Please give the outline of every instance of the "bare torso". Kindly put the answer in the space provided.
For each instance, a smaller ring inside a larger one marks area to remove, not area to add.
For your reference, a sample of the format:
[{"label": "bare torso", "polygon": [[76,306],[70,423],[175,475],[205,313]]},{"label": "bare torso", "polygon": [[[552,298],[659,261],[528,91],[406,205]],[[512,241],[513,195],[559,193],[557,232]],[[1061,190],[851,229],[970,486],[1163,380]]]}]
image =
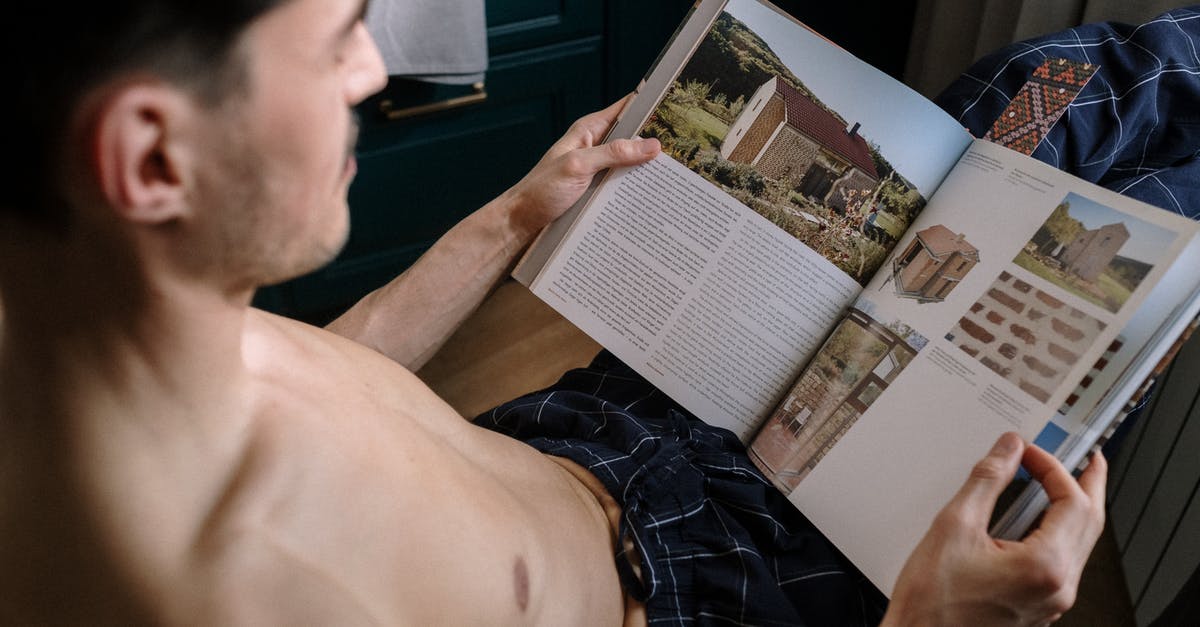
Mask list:
[{"label": "bare torso", "polygon": [[245,397],[252,399],[248,416],[211,415],[211,423],[192,432],[107,429],[85,430],[83,448],[103,451],[82,463],[79,475],[91,477],[81,507],[91,512],[99,537],[112,539],[115,569],[126,572],[157,620],[263,624],[479,624],[614,625],[626,616],[613,559],[613,527],[600,498],[564,465],[518,442],[467,423],[408,371],[375,352],[323,331],[255,312],[247,324],[243,357],[250,371]]}]

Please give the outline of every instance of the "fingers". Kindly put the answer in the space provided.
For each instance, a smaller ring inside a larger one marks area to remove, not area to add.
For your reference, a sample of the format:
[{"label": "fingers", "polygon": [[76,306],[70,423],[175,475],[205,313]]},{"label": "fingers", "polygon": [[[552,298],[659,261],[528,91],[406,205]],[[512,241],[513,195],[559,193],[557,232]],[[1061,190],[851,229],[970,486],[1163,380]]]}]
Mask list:
[{"label": "fingers", "polygon": [[599,134],[605,133],[615,122],[634,97],[632,92],[621,99],[610,105],[601,111],[595,112],[581,118],[580,122],[589,127],[597,129]]},{"label": "fingers", "polygon": [[1096,452],[1091,456],[1089,464],[1080,476],[1078,482],[1080,486],[1093,502],[1097,502],[1102,506],[1106,498],[1107,462],[1103,454]]},{"label": "fingers", "polygon": [[1041,483],[1052,503],[1058,500],[1075,496],[1078,487],[1074,479],[1057,458],[1034,444],[1026,448],[1022,460],[1022,464],[1034,479]]},{"label": "fingers", "polygon": [[616,140],[597,147],[576,150],[569,154],[565,166],[569,176],[589,177],[600,171],[611,168],[637,165],[650,160],[660,152],[661,146],[657,139],[634,139],[632,140]]},{"label": "fingers", "polygon": [[1049,506],[1040,526],[1035,533],[1063,546],[1083,546],[1089,552],[1103,526],[1105,489],[1107,464],[1101,455],[1095,455],[1088,467],[1081,475],[1077,483],[1070,472],[1052,455],[1037,447],[1031,447],[1025,453],[1023,463],[1034,479],[1041,483],[1050,501]]},{"label": "fingers", "polygon": [[[623,111],[632,101],[635,95],[631,93],[604,109],[587,115],[575,121],[570,128],[547,152],[544,160],[552,160],[579,150],[595,147],[601,143]],[[617,147],[616,159],[608,167],[619,165],[632,165],[645,161],[636,158],[640,149]],[[658,153],[658,148],[651,149],[646,147],[646,153],[652,157]]]},{"label": "fingers", "polygon": [[1017,433],[1007,432],[1000,437],[986,456],[974,466],[969,477],[952,500],[950,506],[958,508],[958,514],[969,526],[986,528],[996,501],[1004,489],[1011,481],[1017,469],[1025,444]]},{"label": "fingers", "polygon": [[600,111],[594,112],[576,120],[561,141],[565,143],[564,149],[591,147],[600,143],[628,104],[632,100],[633,94],[630,94]]},{"label": "fingers", "polygon": [[662,148],[659,140],[652,138],[638,138],[629,140],[616,140],[606,144],[608,161],[607,167],[614,167],[634,165],[646,162],[659,154]]}]

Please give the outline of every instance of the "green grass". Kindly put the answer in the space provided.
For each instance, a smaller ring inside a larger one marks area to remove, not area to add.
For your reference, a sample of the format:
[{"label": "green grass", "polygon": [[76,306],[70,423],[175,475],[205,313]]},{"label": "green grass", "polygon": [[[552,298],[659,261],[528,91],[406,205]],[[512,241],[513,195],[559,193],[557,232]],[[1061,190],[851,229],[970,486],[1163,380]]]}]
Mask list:
[{"label": "green grass", "polygon": [[894,239],[898,240],[904,233],[908,226],[900,220],[896,219],[894,215],[886,212],[879,212],[876,218],[875,225],[887,231]]},{"label": "green grass", "polygon": [[1058,271],[1047,266],[1034,257],[1022,250],[1014,261],[1019,266],[1044,279],[1069,291],[1079,297],[1115,313],[1128,299],[1132,292],[1106,273],[1102,273],[1094,284],[1104,296],[1100,297],[1080,284],[1081,280]]},{"label": "green grass", "polygon": [[1097,280],[1097,286],[1105,295],[1105,299],[1116,306],[1108,308],[1114,312],[1127,301],[1131,294],[1131,290],[1122,284],[1115,278],[1105,272],[1100,275]]},{"label": "green grass", "polygon": [[731,125],[700,107],[687,107],[667,101],[663,103],[658,112],[660,117],[669,123],[679,137],[690,137],[697,140],[701,143],[701,150],[719,150],[721,144]]}]

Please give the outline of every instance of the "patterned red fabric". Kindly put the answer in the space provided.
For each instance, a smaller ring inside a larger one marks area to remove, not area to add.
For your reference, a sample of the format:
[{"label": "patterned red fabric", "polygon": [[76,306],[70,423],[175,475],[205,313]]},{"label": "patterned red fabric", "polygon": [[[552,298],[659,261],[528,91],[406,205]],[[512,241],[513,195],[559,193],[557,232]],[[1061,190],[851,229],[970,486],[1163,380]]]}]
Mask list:
[{"label": "patterned red fabric", "polygon": [[984,138],[1030,156],[1038,145],[1099,68],[1097,65],[1060,58],[1046,60],[1035,70],[1027,83],[1021,88],[1005,110],[997,118]]}]

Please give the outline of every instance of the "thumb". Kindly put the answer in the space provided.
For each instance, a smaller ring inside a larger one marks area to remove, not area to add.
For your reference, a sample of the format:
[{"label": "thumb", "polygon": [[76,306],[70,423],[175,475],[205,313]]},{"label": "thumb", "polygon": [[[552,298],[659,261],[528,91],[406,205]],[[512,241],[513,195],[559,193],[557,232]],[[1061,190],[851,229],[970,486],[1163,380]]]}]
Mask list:
[{"label": "thumb", "polygon": [[960,508],[960,513],[970,519],[971,524],[982,525],[985,529],[990,519],[996,501],[1005,488],[1011,481],[1017,470],[1026,444],[1016,433],[1007,432],[999,438],[988,453],[974,465],[968,478],[951,502],[951,506]]},{"label": "thumb", "polygon": [[639,138],[615,140],[599,146],[578,150],[577,157],[585,169],[593,173],[612,168],[637,165],[648,161],[659,154],[661,146],[657,139],[645,139]]}]

